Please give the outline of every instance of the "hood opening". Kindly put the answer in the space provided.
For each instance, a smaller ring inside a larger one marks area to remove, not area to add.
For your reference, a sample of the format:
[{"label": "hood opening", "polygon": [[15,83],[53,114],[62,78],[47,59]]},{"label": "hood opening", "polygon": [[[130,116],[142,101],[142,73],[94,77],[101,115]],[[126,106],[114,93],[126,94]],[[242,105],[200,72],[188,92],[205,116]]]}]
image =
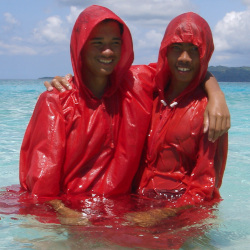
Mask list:
[{"label": "hood opening", "polygon": [[117,89],[121,83],[123,79],[123,75],[127,72],[132,64],[134,58],[133,47],[132,39],[131,34],[127,26],[124,21],[111,11],[104,7],[96,5],[92,5],[84,10],[78,17],[76,21],[72,31],[70,48],[72,65],[74,74],[74,83],[78,89],[82,92],[92,95],[92,94],[88,89],[83,82],[82,77],[82,73],[81,52],[91,32],[95,26],[104,21],[108,21],[113,20],[119,23],[120,28],[122,33],[122,44],[121,57],[118,63],[110,76],[110,86],[106,92],[105,92],[103,97],[111,96]]},{"label": "hood opening", "polygon": [[167,50],[170,45],[174,43],[191,43],[198,47],[200,58],[200,68],[198,73],[196,76],[188,86],[177,98],[178,100],[191,92],[202,82],[205,77],[207,70],[209,61],[212,55],[214,48],[212,33],[210,28],[207,22],[201,17],[197,14],[192,12],[188,12],[180,15],[173,19],[169,24],[165,32],[161,45],[159,53],[155,79],[157,88],[158,88],[160,99],[164,100],[164,92],[171,78],[171,74],[166,55],[167,55]]}]

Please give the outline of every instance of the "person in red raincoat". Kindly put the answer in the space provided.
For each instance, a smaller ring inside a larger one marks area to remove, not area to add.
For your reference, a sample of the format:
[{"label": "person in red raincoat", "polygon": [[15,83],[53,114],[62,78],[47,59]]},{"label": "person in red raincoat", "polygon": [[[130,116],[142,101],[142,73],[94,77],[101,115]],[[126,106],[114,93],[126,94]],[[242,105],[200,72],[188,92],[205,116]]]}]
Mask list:
[{"label": "person in red raincoat", "polygon": [[203,114],[207,104],[207,97],[201,85],[208,68],[208,64],[214,49],[212,34],[209,26],[205,20],[197,14],[190,12],[176,17],[170,23],[167,28],[160,48],[155,79],[158,90],[158,96],[154,99],[151,127],[148,137],[145,153],[138,176],[135,182],[138,194],[143,197],[164,199],[173,202],[175,209],[157,209],[140,213],[131,214],[129,219],[142,226],[152,225],[169,216],[173,215],[183,207],[212,201],[220,198],[219,189],[221,185],[226,163],[228,146],[228,133],[224,134],[214,143],[209,142],[207,134],[203,134]]},{"label": "person in red raincoat", "polygon": [[[57,91],[45,92],[40,96],[26,131],[21,148],[20,157],[20,182],[23,189],[28,191],[33,195],[50,200],[55,199],[64,194],[69,195],[87,194],[112,195],[130,193],[133,179],[138,168],[141,154],[151,118],[153,82],[153,70],[148,67],[135,67],[130,69],[134,57],[132,40],[130,32],[125,23],[116,15],[106,8],[94,5],[87,8],[79,15],[72,32],[70,48],[74,77],[72,81],[74,88],[71,92],[57,93]],[[52,203],[56,209],[62,209],[62,203]]]}]

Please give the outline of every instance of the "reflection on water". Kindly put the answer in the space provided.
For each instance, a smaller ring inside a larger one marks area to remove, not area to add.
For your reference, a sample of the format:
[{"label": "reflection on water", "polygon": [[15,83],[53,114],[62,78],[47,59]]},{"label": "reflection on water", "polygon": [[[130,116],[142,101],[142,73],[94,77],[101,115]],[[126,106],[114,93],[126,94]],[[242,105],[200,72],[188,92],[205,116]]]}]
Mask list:
[{"label": "reflection on water", "polygon": [[33,249],[132,249],[130,248],[155,249],[191,249],[195,246],[204,249],[217,249],[210,237],[212,232],[216,232],[220,221],[217,206],[201,206],[184,210],[173,217],[166,218],[160,225],[148,228],[137,227],[129,224],[124,217],[127,213],[155,208],[163,207],[167,204],[161,201],[145,200],[139,199],[134,196],[127,196],[111,199],[100,197],[85,197],[83,200],[78,198],[65,202],[73,207],[86,213],[92,224],[88,226],[72,226],[60,225],[57,219],[54,211],[48,204],[32,199],[24,193],[19,191],[18,185],[10,187],[6,190],[3,187],[0,196],[1,204],[0,208],[1,220],[1,229],[4,233],[1,238],[7,237],[7,245],[2,247],[7,247],[11,240],[13,249],[18,249],[23,247]]}]

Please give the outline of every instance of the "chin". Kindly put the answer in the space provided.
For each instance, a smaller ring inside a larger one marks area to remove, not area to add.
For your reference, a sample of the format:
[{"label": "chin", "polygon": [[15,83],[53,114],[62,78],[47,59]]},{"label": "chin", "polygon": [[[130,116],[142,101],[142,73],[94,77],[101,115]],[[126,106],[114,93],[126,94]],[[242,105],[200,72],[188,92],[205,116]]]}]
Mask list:
[{"label": "chin", "polygon": [[106,76],[112,74],[112,73],[114,69],[115,68],[113,68],[108,70],[106,69],[101,69],[100,73]]}]

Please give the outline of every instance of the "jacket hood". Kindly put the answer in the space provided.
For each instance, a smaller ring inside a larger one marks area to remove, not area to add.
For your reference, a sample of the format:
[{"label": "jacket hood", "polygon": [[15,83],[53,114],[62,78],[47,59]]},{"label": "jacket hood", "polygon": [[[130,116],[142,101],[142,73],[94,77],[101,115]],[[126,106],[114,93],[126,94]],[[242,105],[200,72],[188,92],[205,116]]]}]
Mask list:
[{"label": "jacket hood", "polygon": [[104,96],[109,96],[113,94],[120,84],[124,74],[130,67],[134,59],[133,46],[131,34],[127,26],[122,19],[121,20],[118,16],[108,9],[102,6],[92,5],[84,10],[79,16],[76,21],[72,31],[70,48],[71,52],[71,58],[74,75],[74,83],[80,91],[88,91],[92,95],[88,89],[84,84],[82,80],[81,72],[82,68],[81,59],[81,51],[94,27],[106,19],[112,19],[117,21],[123,25],[122,44],[121,58],[110,77],[111,85],[109,89],[105,92]]},{"label": "jacket hood", "polygon": [[188,12],[180,15],[173,19],[169,24],[165,32],[161,45],[158,58],[155,81],[159,91],[160,99],[163,99],[164,94],[164,90],[168,82],[171,77],[171,74],[166,56],[168,47],[174,43],[191,43],[197,46],[199,51],[200,57],[200,70],[195,79],[189,85],[181,94],[178,99],[189,93],[197,87],[205,77],[207,70],[209,61],[212,55],[214,48],[212,33],[208,24],[204,19],[197,14],[192,12]]}]

